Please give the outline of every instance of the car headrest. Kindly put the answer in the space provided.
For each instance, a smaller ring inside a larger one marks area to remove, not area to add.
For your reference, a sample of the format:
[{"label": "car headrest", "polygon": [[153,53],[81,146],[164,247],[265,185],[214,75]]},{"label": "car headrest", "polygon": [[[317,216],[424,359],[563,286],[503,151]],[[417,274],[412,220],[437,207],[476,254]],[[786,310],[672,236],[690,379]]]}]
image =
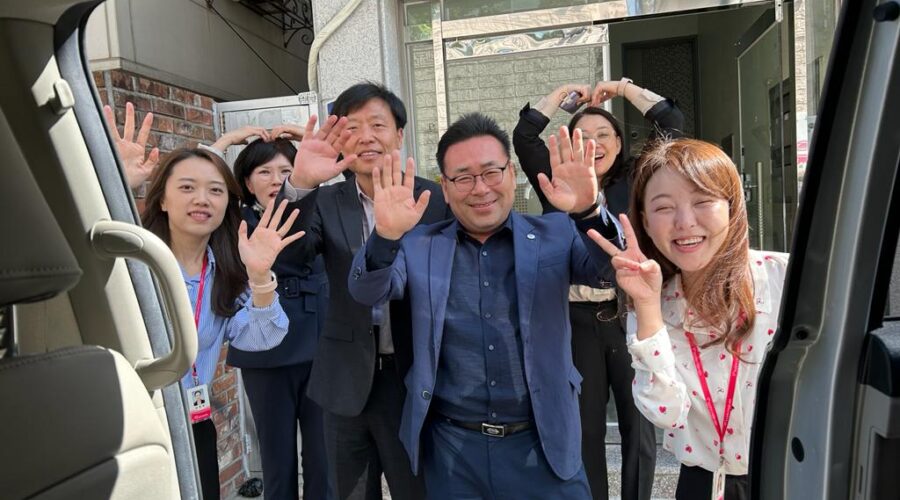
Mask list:
[{"label": "car headrest", "polygon": [[43,300],[70,289],[79,281],[81,270],[54,216],[46,202],[10,129],[4,114],[0,110],[0,306]]}]

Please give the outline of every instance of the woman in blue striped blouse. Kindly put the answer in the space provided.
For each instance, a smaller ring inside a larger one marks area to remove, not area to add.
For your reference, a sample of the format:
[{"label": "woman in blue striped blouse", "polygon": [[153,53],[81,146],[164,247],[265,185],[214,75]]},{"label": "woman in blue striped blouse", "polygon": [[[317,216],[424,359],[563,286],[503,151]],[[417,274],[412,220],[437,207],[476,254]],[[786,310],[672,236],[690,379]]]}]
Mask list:
[{"label": "woman in blue striped blouse", "polygon": [[244,351],[259,351],[271,349],[281,343],[288,330],[288,319],[276,296],[277,280],[271,270],[278,253],[297,238],[284,236],[299,214],[295,209],[282,225],[286,202],[276,209],[274,200],[270,201],[255,231],[248,238],[246,222],[242,222],[239,204],[240,188],[227,165],[216,155],[201,149],[181,149],[172,152],[160,166],[148,191],[142,221],[145,227],[167,242],[179,263],[194,308],[199,340],[198,354],[195,363],[181,381],[187,391],[204,499],[219,498],[218,469],[216,447],[216,431],[211,419],[208,388],[213,378],[224,340]]}]

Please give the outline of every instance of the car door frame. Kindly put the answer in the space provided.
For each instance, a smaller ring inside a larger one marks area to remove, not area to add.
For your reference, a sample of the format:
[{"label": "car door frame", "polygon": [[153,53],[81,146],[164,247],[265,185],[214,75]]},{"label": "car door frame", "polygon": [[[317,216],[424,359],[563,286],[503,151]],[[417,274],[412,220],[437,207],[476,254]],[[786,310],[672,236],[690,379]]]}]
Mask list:
[{"label": "car door frame", "polygon": [[752,440],[750,469],[752,498],[777,499],[786,498],[849,499],[856,465],[853,460],[857,436],[851,430],[858,418],[861,374],[868,333],[880,325],[884,315],[890,271],[897,246],[899,205],[897,174],[900,151],[900,67],[897,18],[876,21],[877,0],[844,1],[813,138],[797,217],[778,330],[760,374]]},{"label": "car door frame", "polygon": [[[73,110],[98,177],[112,220],[141,225],[140,218],[105,120],[100,111],[103,105],[93,81],[86,54],[85,31],[90,14],[105,0],[92,0],[72,7],[56,22],[54,37],[56,58],[60,74],[68,83],[74,98]],[[172,444],[180,494],[183,499],[200,499],[199,475],[197,471],[192,433],[183,400],[180,385],[176,383],[161,389],[157,405],[163,408]],[[129,260],[127,266],[149,339],[153,355],[158,358],[172,350],[172,327],[165,314],[158,286],[147,265]]]}]

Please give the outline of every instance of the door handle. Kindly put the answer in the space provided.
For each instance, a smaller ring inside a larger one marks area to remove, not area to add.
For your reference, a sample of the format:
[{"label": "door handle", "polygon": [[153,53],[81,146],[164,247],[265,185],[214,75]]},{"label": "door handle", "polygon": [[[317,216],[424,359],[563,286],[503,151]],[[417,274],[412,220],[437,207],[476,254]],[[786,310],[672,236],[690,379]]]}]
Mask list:
[{"label": "door handle", "polygon": [[100,257],[109,259],[122,258],[136,259],[146,264],[159,281],[165,307],[170,315],[173,332],[172,348],[170,354],[154,359],[140,360],[135,363],[135,369],[148,390],[155,390],[178,381],[188,370],[196,357],[198,349],[198,338],[190,302],[179,265],[167,245],[153,233],[137,225],[117,221],[101,220],[92,225],[89,237],[93,251]]}]

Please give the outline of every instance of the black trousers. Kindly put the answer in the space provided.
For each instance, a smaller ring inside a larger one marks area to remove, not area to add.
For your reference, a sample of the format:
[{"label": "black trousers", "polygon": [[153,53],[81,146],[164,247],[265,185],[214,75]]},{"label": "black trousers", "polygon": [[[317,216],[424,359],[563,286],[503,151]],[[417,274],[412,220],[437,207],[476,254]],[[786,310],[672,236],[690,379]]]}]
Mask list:
[{"label": "black trousers", "polygon": [[[712,487],[713,473],[700,467],[689,467],[682,464],[676,491],[676,500],[703,500],[710,499],[712,494]],[[725,483],[725,500],[746,500],[750,499],[749,490],[749,481],[747,475],[735,476],[727,475]]]},{"label": "black trousers", "polygon": [[631,356],[627,350],[625,335],[617,315],[617,302],[613,300],[601,303],[581,302],[570,302],[570,313],[574,364],[583,377],[580,405],[582,429],[582,457],[593,497],[597,500],[605,500],[609,498],[605,441],[607,432],[606,413],[611,389],[616,405],[621,442],[622,465],[621,474],[621,499],[626,500],[650,500],[656,461],[655,427],[641,415],[635,406],[632,394],[633,369]]},{"label": "black trousers", "polygon": [[[305,395],[312,362],[307,363],[271,368],[243,368],[241,372],[257,431],[263,472],[265,498],[275,500],[281,499],[294,500],[298,499],[298,465],[302,465],[303,477],[303,499],[308,500],[327,500],[333,497],[328,484],[322,409]],[[298,460],[297,437],[298,422],[302,439],[300,460]]]},{"label": "black trousers", "polygon": [[399,429],[405,395],[403,383],[392,361],[383,357],[383,363],[377,363],[371,391],[366,405],[359,416],[347,417],[325,411],[325,426],[326,448],[333,485],[338,499],[367,500],[382,500],[381,479],[382,472],[387,481],[393,500],[418,500],[426,498],[422,475],[416,476],[412,474],[409,458],[399,438]]},{"label": "black trousers", "polygon": [[192,424],[192,429],[194,438],[198,469],[203,500],[218,500],[220,492],[218,463],[217,456],[217,431],[211,418],[203,421]]}]

